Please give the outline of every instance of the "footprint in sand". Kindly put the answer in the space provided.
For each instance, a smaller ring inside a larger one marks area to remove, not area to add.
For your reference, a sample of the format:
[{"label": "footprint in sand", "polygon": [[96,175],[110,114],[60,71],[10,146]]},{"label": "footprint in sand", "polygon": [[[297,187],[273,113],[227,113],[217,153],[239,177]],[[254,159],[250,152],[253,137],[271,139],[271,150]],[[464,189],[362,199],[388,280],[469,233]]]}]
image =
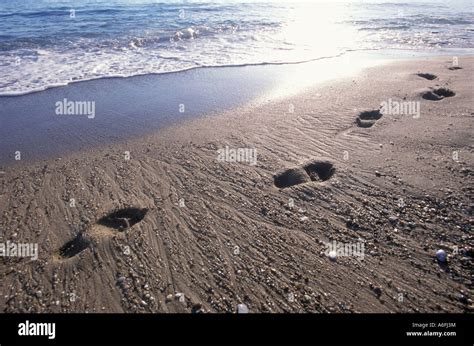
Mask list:
[{"label": "footprint in sand", "polygon": [[453,66],[448,68],[450,70],[459,70],[463,68],[459,66]]},{"label": "footprint in sand", "polygon": [[417,73],[417,76],[421,77],[428,80],[433,80],[437,78],[437,76],[433,74],[429,73]]},{"label": "footprint in sand", "polygon": [[455,95],[455,92],[450,89],[443,87],[439,88],[431,88],[422,92],[422,98],[428,100],[433,101],[437,101],[442,100],[442,99],[447,97],[451,97]]},{"label": "footprint in sand", "polygon": [[97,224],[104,226],[108,228],[122,231],[133,226],[135,224],[142,221],[149,209],[143,208],[144,209],[132,207],[130,208],[126,208],[115,211],[106,215],[97,221]]},{"label": "footprint in sand", "polygon": [[59,258],[64,259],[71,258],[77,255],[88,248],[90,246],[91,242],[88,236],[84,233],[80,233],[75,237],[71,240],[65,243],[59,250]]},{"label": "footprint in sand", "polygon": [[383,114],[378,110],[372,110],[370,111],[364,111],[359,114],[356,120],[356,122],[359,127],[366,128],[372,127],[376,122],[377,120],[381,118]]},{"label": "footprint in sand", "polygon": [[330,161],[325,159],[314,159],[301,166],[286,169],[274,175],[274,183],[277,188],[285,188],[309,182],[322,182],[331,178],[334,174],[336,169]]},{"label": "footprint in sand", "polygon": [[80,233],[71,240],[65,243],[59,250],[59,259],[68,259],[76,256],[90,247],[92,243],[104,237],[113,236],[118,231],[124,231],[130,228],[134,225],[143,220],[148,211],[146,208],[139,208],[131,207],[114,211],[100,218],[96,223],[86,230]]}]

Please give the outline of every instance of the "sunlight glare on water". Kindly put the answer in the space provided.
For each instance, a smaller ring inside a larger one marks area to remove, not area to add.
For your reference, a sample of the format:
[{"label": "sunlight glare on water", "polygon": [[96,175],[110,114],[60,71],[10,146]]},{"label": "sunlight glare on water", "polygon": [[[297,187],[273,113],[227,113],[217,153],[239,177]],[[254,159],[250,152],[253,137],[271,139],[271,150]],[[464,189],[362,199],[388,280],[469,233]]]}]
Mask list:
[{"label": "sunlight glare on water", "polygon": [[419,0],[412,2],[394,0],[312,1],[298,2],[233,0],[204,2],[200,1],[110,0],[23,0],[19,1],[0,1],[0,95],[26,93],[76,81],[115,76],[131,76],[143,74],[172,72],[207,66],[229,66],[255,64],[291,63],[337,56],[349,51],[394,49],[415,50],[473,49],[474,19],[471,0],[460,0],[449,2],[441,0]]},{"label": "sunlight glare on water", "polygon": [[357,37],[357,31],[352,27],[342,23],[348,16],[350,9],[347,5],[338,3],[318,3],[304,3],[290,9],[281,33],[285,43],[299,47],[296,58],[305,59],[310,59],[315,57],[330,56],[340,53],[342,49],[352,47]]}]

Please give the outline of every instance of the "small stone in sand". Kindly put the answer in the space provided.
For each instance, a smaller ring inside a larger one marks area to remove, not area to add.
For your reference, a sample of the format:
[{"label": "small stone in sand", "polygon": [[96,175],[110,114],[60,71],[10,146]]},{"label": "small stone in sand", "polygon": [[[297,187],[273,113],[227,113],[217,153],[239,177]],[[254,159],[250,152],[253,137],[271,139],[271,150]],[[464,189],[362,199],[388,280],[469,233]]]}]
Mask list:
[{"label": "small stone in sand", "polygon": [[447,256],[445,251],[441,249],[436,252],[436,257],[439,262],[446,262]]},{"label": "small stone in sand", "polygon": [[382,291],[381,288],[376,286],[376,287],[373,288],[373,290],[376,296],[379,297],[382,295]]},{"label": "small stone in sand", "polygon": [[241,314],[245,314],[249,313],[248,307],[244,304],[238,304],[237,307],[237,313]]},{"label": "small stone in sand", "polygon": [[194,304],[191,311],[193,313],[202,313],[204,312],[202,308],[202,305],[200,304]]},{"label": "small stone in sand", "polygon": [[393,224],[397,223],[398,222],[398,218],[395,216],[390,216],[389,218],[389,222]]}]

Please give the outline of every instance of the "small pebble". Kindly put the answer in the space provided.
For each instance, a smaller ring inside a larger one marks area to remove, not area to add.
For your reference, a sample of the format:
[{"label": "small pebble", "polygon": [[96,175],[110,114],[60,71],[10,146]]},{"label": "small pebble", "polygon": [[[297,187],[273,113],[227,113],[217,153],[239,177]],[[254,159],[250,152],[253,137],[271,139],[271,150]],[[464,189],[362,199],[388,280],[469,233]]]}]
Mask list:
[{"label": "small pebble", "polygon": [[390,216],[389,218],[389,222],[393,224],[397,223],[398,222],[398,218],[395,216]]},{"label": "small pebble", "polygon": [[249,313],[248,307],[244,304],[238,304],[237,307],[237,313],[241,314],[245,314]]},{"label": "small pebble", "polygon": [[441,249],[436,252],[436,257],[439,262],[446,262],[447,256],[445,251]]},{"label": "small pebble", "polygon": [[191,312],[194,313],[203,313],[202,305],[200,304],[196,304],[194,305],[193,306]]},{"label": "small pebble", "polygon": [[380,287],[374,287],[373,290],[377,297],[380,297],[382,295],[382,291]]}]

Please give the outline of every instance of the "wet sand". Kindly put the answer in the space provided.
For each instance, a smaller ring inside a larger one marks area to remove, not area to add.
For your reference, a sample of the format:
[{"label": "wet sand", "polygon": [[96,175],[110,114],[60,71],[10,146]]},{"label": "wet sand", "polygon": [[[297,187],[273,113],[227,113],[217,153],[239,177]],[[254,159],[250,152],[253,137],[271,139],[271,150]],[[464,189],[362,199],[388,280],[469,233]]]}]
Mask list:
[{"label": "wet sand", "polygon": [[384,58],[356,52],[342,56],[298,64],[253,65],[230,67],[206,67],[166,74],[152,74],[123,78],[107,78],[74,82],[69,85],[18,96],[0,96],[0,135],[2,142],[0,149],[0,167],[17,164],[16,152],[21,152],[21,162],[30,162],[58,157],[81,150],[96,148],[148,135],[173,124],[211,114],[219,114],[230,109],[234,109],[244,104],[253,105],[298,93],[308,87],[339,76],[353,74],[365,66],[381,63]]},{"label": "wet sand", "polygon": [[[0,202],[2,242],[38,243],[39,257],[37,261],[11,257],[1,258],[2,312],[234,312],[238,304],[244,304],[253,312],[472,312],[472,227],[473,122],[474,109],[472,85],[474,58],[459,57],[459,69],[452,69],[451,58],[442,57],[398,62],[364,70],[356,76],[329,81],[295,96],[185,121],[144,137],[43,161],[3,167]],[[364,257],[338,255],[333,261],[325,254],[327,241],[345,244],[364,244]],[[219,148],[256,150],[258,163],[218,161]],[[392,105],[415,101],[420,113],[398,114]],[[438,262],[434,254],[441,248],[449,255],[446,263]],[[391,104],[390,113],[378,113],[382,101]],[[432,81],[416,73],[434,74]]]}]

